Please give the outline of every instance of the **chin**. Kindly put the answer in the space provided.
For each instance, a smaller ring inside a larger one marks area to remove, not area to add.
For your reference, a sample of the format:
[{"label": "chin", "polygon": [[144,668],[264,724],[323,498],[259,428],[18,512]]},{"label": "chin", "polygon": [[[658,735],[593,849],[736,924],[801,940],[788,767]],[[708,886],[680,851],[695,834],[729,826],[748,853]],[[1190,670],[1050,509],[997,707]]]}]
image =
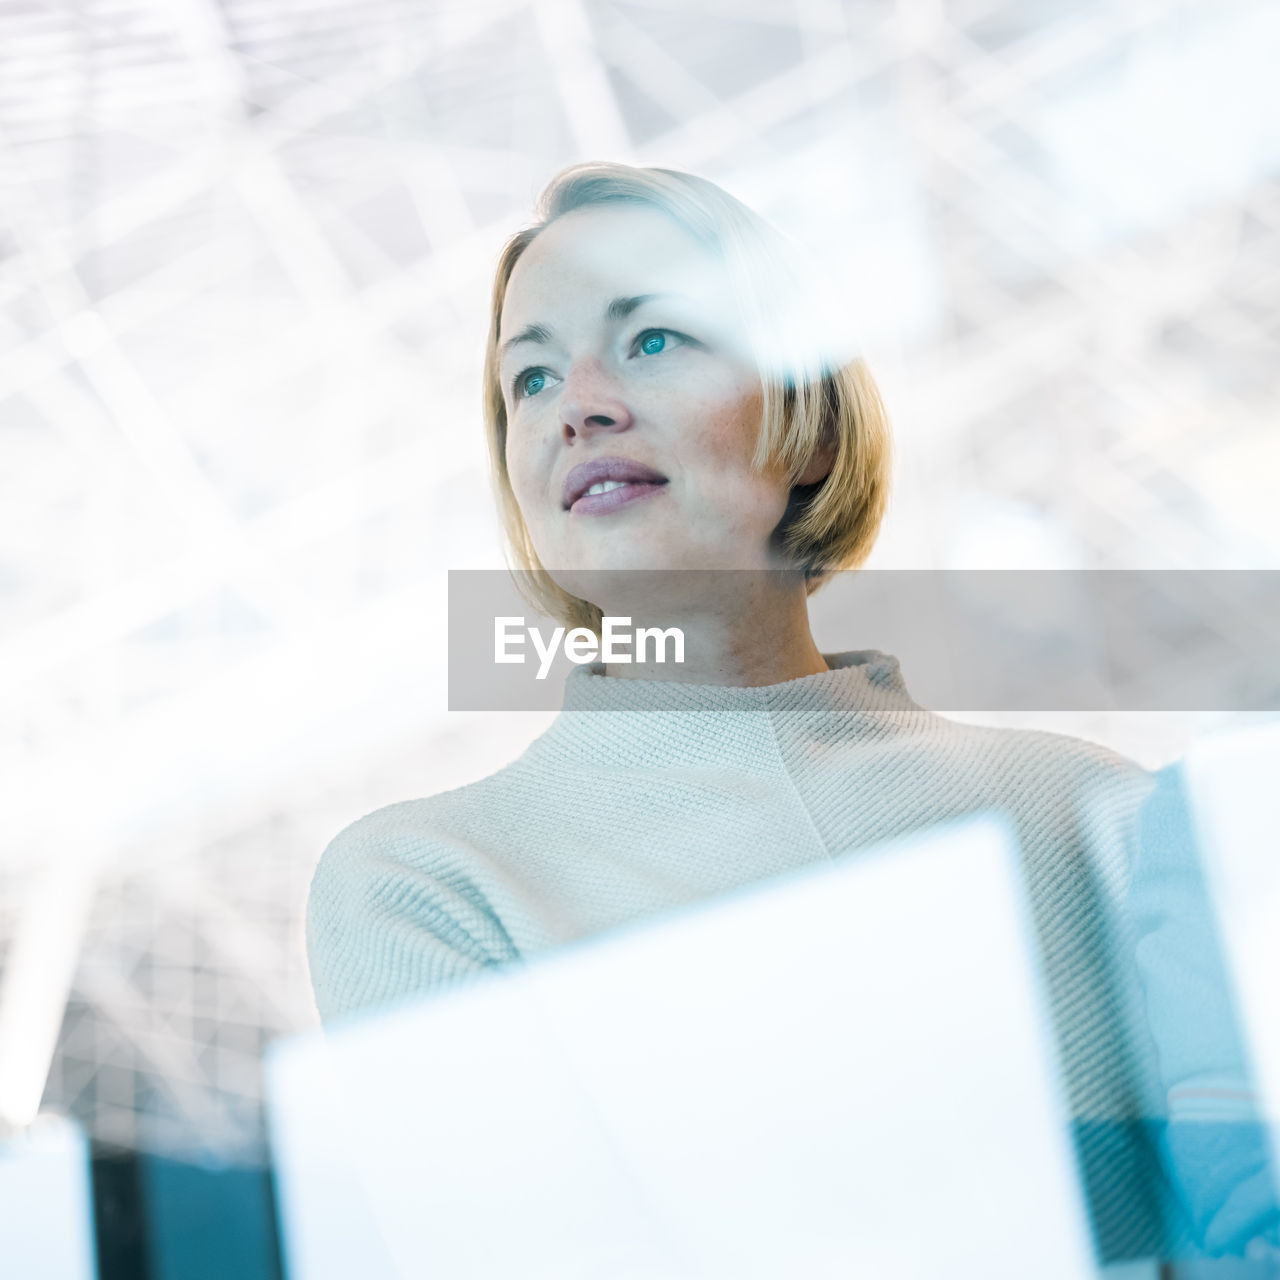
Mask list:
[{"label": "chin", "polygon": [[[588,563],[577,562],[572,569],[562,569],[555,574],[558,584],[570,594],[597,604],[605,615],[612,616],[625,615],[630,611],[619,603],[620,599],[635,598],[634,593],[644,585],[636,580],[627,581],[625,575],[644,572],[665,573],[675,567],[667,561],[640,554],[624,554],[616,557],[592,557]],[[615,574],[624,576],[619,582],[612,579]],[[665,587],[658,594],[666,594]]]},{"label": "chin", "polygon": [[592,548],[581,554],[571,557],[569,562],[577,571],[596,572],[605,572],[613,570],[659,570],[678,567],[682,557],[647,545],[633,534],[612,541],[606,545]]}]

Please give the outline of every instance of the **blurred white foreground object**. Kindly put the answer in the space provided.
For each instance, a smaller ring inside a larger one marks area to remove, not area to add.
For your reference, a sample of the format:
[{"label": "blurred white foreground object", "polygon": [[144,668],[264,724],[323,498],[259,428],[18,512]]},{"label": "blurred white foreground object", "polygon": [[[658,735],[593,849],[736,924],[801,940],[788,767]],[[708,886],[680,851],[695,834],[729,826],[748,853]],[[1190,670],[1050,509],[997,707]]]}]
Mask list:
[{"label": "blurred white foreground object", "polygon": [[0,1140],[0,1274],[14,1279],[39,1276],[39,1280],[93,1280],[97,1274],[93,1231],[89,1147],[84,1133],[73,1121],[54,1114],[40,1114],[31,1125]]},{"label": "blurred white foreground object", "polygon": [[1216,911],[1246,1041],[1265,1113],[1274,1131],[1280,1123],[1280,722],[1242,729],[1226,729],[1197,739],[1186,755],[1185,766],[1191,810],[1209,889]]},{"label": "blurred white foreground object", "polygon": [[333,1024],[329,1031],[276,1044],[268,1060],[268,1083],[285,1242],[294,1280],[350,1277],[355,1256],[365,1277],[702,1280],[966,1277],[1065,1280],[1097,1275],[1010,825],[998,814],[980,814],[576,943],[435,995]]}]

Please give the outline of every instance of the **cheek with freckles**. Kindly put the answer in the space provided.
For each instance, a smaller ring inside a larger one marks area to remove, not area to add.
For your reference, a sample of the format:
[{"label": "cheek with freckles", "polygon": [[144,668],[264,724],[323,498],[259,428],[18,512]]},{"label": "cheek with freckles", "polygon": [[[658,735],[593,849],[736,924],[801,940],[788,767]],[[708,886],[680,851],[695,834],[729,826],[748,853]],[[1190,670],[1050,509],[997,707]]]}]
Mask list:
[{"label": "cheek with freckles", "polygon": [[746,531],[758,525],[771,529],[785,507],[786,494],[780,476],[767,471],[763,474],[753,471],[751,464],[760,428],[761,407],[759,396],[727,405],[709,406],[699,422],[699,429],[687,437],[680,452],[683,471],[699,489],[707,488],[707,497],[713,509],[733,515],[732,525],[735,530]]},{"label": "cheek with freckles", "polygon": [[511,488],[530,536],[540,556],[547,551],[548,521],[558,512],[545,509],[552,501],[550,473],[544,460],[545,450],[539,450],[537,443],[524,436],[509,436],[505,454],[508,477]]}]

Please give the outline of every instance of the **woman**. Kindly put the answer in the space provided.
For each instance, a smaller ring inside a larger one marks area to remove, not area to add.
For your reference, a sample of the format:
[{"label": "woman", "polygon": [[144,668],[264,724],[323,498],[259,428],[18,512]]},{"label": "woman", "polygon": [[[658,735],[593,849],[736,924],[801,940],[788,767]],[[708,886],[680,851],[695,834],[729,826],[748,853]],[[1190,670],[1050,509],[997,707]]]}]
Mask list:
[{"label": "woman", "polygon": [[909,697],[896,658],[871,649],[820,653],[810,632],[805,601],[834,571],[863,563],[887,509],[890,433],[878,392],[862,360],[817,345],[803,288],[775,231],[714,184],[683,173],[595,163],[566,169],[544,191],[537,224],[511,238],[498,260],[485,371],[485,407],[495,486],[506,533],[535,605],[558,622],[597,630],[605,614],[685,631],[687,662],[579,665],[567,678],[561,715],[513,764],[469,786],[380,808],[340,831],[322,856],[309,901],[308,946],[318,1006],[324,1018],[422,992],[573,939],[981,809],[1003,809],[1017,825],[1099,1245],[1105,1258],[1157,1252],[1161,1226],[1150,1155],[1133,1126],[1152,1104],[1150,1054],[1131,1017],[1137,993],[1114,959],[1124,945],[1117,910],[1139,807],[1154,781],[1141,767],[1098,745],[1057,734],[960,725],[929,712]]}]

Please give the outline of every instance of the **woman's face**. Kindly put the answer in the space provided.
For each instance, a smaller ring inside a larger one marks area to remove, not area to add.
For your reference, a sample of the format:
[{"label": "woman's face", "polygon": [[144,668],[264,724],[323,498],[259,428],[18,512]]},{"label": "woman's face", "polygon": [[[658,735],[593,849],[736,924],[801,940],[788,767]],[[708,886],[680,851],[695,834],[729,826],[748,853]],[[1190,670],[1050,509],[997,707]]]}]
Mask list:
[{"label": "woman's face", "polygon": [[[539,558],[547,570],[762,568],[774,566],[768,540],[787,509],[788,487],[780,468],[759,476],[749,468],[762,418],[761,383],[748,353],[725,270],[681,225],[653,207],[619,204],[575,210],[545,228],[519,258],[509,282],[500,322],[502,350],[500,368],[508,419],[506,458],[509,476]],[[563,490],[575,467],[605,459],[638,463],[665,479],[663,484],[623,488],[566,509]]]}]

